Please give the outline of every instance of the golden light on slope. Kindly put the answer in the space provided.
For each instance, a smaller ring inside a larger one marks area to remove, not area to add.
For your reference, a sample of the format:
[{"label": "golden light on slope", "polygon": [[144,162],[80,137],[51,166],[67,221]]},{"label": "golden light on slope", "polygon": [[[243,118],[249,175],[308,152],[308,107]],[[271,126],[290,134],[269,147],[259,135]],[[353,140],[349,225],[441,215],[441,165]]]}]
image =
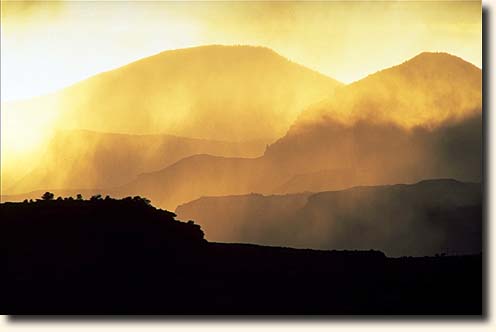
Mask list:
[{"label": "golden light on slope", "polygon": [[39,2],[29,3],[30,10],[20,9],[17,2],[2,1],[2,94],[2,100],[22,99],[51,92],[98,73],[124,65],[130,62],[164,50],[191,46],[195,44],[194,35],[197,29],[195,22],[179,20],[166,12],[157,17],[152,10],[140,11],[139,3],[85,2]]}]

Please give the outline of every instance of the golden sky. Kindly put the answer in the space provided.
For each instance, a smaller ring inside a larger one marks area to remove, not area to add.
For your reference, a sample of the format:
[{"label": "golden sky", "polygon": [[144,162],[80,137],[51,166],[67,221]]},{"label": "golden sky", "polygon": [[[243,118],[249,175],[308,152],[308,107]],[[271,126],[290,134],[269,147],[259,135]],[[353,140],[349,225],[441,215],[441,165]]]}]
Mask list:
[{"label": "golden sky", "polygon": [[482,62],[481,1],[376,1],[290,2],[164,2],[121,1],[87,2],[82,1],[46,2],[2,1],[1,100],[12,100],[48,93],[95,74],[165,50],[209,44],[243,44],[267,46],[292,60],[346,83],[352,82],[378,70],[400,63],[423,51],[444,51],[461,57],[480,67]]}]

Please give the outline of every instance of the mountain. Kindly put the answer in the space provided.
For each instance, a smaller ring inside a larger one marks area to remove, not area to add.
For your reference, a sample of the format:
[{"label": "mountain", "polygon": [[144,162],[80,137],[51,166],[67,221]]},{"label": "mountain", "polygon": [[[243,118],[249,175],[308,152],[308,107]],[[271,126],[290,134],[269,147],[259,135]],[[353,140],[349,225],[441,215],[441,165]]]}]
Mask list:
[{"label": "mountain", "polygon": [[[351,124],[344,124],[338,120],[328,119],[322,122],[293,128],[282,138],[267,149],[263,158],[274,165],[285,165],[292,168],[294,175],[275,189],[316,191],[323,189],[321,185],[326,185],[328,189],[336,189],[365,184],[391,184],[405,182],[414,182],[424,179],[446,177],[472,182],[480,182],[482,175],[482,116],[480,109],[478,114],[471,115],[464,119],[453,121],[447,121],[434,127],[420,126],[405,128],[396,123],[361,120]],[[320,174],[328,178],[322,178],[321,182],[316,181],[315,174]],[[295,175],[300,177],[295,188]],[[308,183],[302,183],[305,178]]]},{"label": "mountain", "polygon": [[366,170],[358,170],[350,168],[344,168],[340,169],[329,169],[295,175],[281,185],[275,187],[273,191],[275,193],[296,193],[313,191],[317,192],[326,190],[330,188],[348,188],[353,186],[353,183],[360,183],[364,185],[370,182],[366,175]]},{"label": "mountain", "polygon": [[[267,157],[280,163],[286,163],[299,169],[298,174],[336,169],[350,169],[358,173],[366,168],[368,174],[382,177],[381,170],[386,168],[388,173],[402,172],[414,176],[416,171],[447,172],[443,174],[426,174],[423,178],[442,177],[454,177],[469,181],[479,181],[482,132],[482,73],[480,69],[457,57],[443,53],[423,53],[399,65],[378,72],[336,91],[335,95],[304,111],[291,127],[287,134],[269,147],[266,153]],[[420,163],[422,168],[414,167]]]},{"label": "mountain", "polygon": [[441,179],[424,181],[409,185],[357,187],[345,190],[328,192],[264,196],[256,194],[221,197],[205,197],[179,206],[175,211],[180,219],[192,219],[201,224],[206,236],[209,241],[254,243],[266,245],[280,245],[303,248],[326,249],[347,249],[351,250],[373,248],[383,251],[389,256],[416,256],[433,255],[445,252],[458,254],[482,252],[482,194],[481,185]]},{"label": "mountain", "polygon": [[397,66],[379,72],[352,84],[337,89],[332,97],[305,109],[286,134],[268,147],[262,156],[255,158],[232,158],[204,154],[188,157],[160,170],[142,174],[126,184],[105,191],[116,197],[132,195],[144,195],[162,208],[174,209],[180,204],[205,196],[241,195],[254,192],[263,194],[311,191],[339,190],[355,186],[403,183],[412,183],[431,178],[453,178],[467,182],[481,182],[482,148],[481,70],[457,57],[441,53],[425,53]]},{"label": "mountain", "polygon": [[461,120],[479,113],[482,107],[482,74],[481,69],[458,57],[445,53],[424,52],[401,64],[382,70],[353,83],[336,90],[334,94],[300,115],[289,134],[296,132],[306,125],[319,124],[326,120],[333,119],[349,125],[363,120],[378,122],[394,123],[406,128],[413,128],[418,126],[431,128],[448,121]]},{"label": "mountain", "polygon": [[143,173],[161,169],[170,165],[185,157],[200,153],[206,153],[222,156],[235,156],[254,157],[262,154],[265,147],[264,142],[258,141],[236,143],[178,137],[169,135],[138,135],[103,133],[81,130],[61,131],[56,133],[33,170],[11,186],[3,190],[3,194],[23,193],[35,190],[52,189],[75,189],[110,188],[126,183]]},{"label": "mountain", "polygon": [[181,160],[165,169],[140,175],[134,181],[114,189],[110,194],[115,197],[120,197],[128,195],[142,195],[149,198],[158,206],[172,210],[179,204],[207,195],[236,194],[243,194],[249,192],[263,192],[271,187],[271,181],[267,181],[267,177],[273,174],[275,178],[283,176],[282,171],[280,175],[275,174],[272,165],[266,164],[263,158],[230,158],[208,155],[196,155]]},{"label": "mountain", "polygon": [[16,103],[6,103],[4,107],[40,110],[48,108],[53,112],[59,129],[85,129],[98,131],[140,134],[163,133],[187,137],[194,137],[226,141],[273,140],[283,135],[302,109],[330,95],[341,83],[288,60],[268,48],[247,46],[228,46],[212,45],[163,52],[116,69],[96,75],[50,95]]},{"label": "mountain", "polygon": [[[309,105],[329,96],[341,83],[288,60],[268,48],[260,47],[211,45],[163,52],[116,69],[96,75],[52,94],[21,101],[2,103],[2,163],[3,193],[19,182],[24,183],[15,190],[32,190],[38,188],[26,185],[26,180],[20,181],[42,158],[43,150],[54,130],[67,130],[82,129],[110,133],[119,133],[149,135],[163,134],[220,141],[271,143],[284,134],[300,112]],[[40,184],[60,186],[71,188],[78,187],[85,177],[79,181],[63,183],[59,181],[49,182],[43,180]],[[218,150],[198,148],[191,148],[192,153],[218,154]],[[113,185],[121,181],[86,183],[81,187]],[[252,155],[252,149],[238,153],[220,153],[221,156],[243,156]],[[143,170],[149,171],[167,166],[153,164]],[[20,146],[25,146],[26,156],[16,150]],[[58,149],[63,154],[74,154],[78,151],[62,151]],[[52,175],[36,173],[41,178],[48,178]],[[59,167],[58,172],[70,180],[72,175],[63,175]]]},{"label": "mountain", "polygon": [[[254,192],[266,194],[308,191],[338,190],[360,185],[372,185],[416,182],[431,178],[452,178],[470,182],[480,182],[482,165],[482,123],[480,69],[456,57],[444,54],[423,54],[400,65],[377,73],[355,83],[337,90],[334,97],[305,110],[286,135],[267,148],[263,156],[258,158],[223,158],[205,155],[188,158],[157,172],[144,174],[129,184],[117,189],[113,194],[120,196],[130,193],[134,195],[144,194],[161,207],[172,209],[177,205],[204,196],[236,195]],[[441,114],[447,118],[418,120],[421,112]],[[405,117],[404,121],[397,120],[397,115],[400,111]],[[457,101],[453,105],[444,99]],[[449,86],[446,91],[438,86]],[[363,105],[376,105],[370,109]],[[407,125],[406,119],[411,119],[411,124]],[[383,90],[389,93],[376,93]]]}]

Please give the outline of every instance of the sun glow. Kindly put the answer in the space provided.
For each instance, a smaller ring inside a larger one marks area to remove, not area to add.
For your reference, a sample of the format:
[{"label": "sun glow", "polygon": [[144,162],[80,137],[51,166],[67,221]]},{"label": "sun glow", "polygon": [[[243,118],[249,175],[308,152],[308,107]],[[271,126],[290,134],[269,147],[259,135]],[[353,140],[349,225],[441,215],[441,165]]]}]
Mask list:
[{"label": "sun glow", "polygon": [[164,13],[158,17],[151,11],[142,11],[134,12],[136,6],[131,2],[127,3],[69,2],[65,3],[55,2],[27,2],[28,9],[18,8],[22,2],[2,1],[2,48],[1,52],[2,70],[2,101],[28,98],[52,92],[103,71],[119,67],[136,60],[165,50],[193,46],[197,40],[198,27],[195,22],[178,20],[169,13]]},{"label": "sun glow", "polygon": [[2,1],[2,101],[20,99],[48,93],[95,74],[165,50],[208,44],[245,44],[266,46],[299,63],[346,83],[352,82],[378,70],[394,65],[423,51],[445,51],[459,56],[481,67],[481,2],[387,2],[273,3],[249,3],[130,2],[86,2]]}]

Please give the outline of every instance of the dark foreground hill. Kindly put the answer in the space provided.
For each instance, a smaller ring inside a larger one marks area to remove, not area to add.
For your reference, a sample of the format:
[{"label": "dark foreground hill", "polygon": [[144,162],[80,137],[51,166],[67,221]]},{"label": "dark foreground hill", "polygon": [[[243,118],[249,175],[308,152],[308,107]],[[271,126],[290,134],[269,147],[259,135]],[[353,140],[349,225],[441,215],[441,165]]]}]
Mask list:
[{"label": "dark foreground hill", "polygon": [[172,212],[154,209],[146,200],[137,197],[120,200],[63,200],[1,204],[0,239],[3,267],[0,279],[3,289],[0,299],[0,311],[11,314],[222,314],[482,314],[482,255],[452,257],[388,258],[378,251],[320,251],[237,244],[210,243],[204,240],[200,227],[192,222],[185,223],[175,220]]}]

